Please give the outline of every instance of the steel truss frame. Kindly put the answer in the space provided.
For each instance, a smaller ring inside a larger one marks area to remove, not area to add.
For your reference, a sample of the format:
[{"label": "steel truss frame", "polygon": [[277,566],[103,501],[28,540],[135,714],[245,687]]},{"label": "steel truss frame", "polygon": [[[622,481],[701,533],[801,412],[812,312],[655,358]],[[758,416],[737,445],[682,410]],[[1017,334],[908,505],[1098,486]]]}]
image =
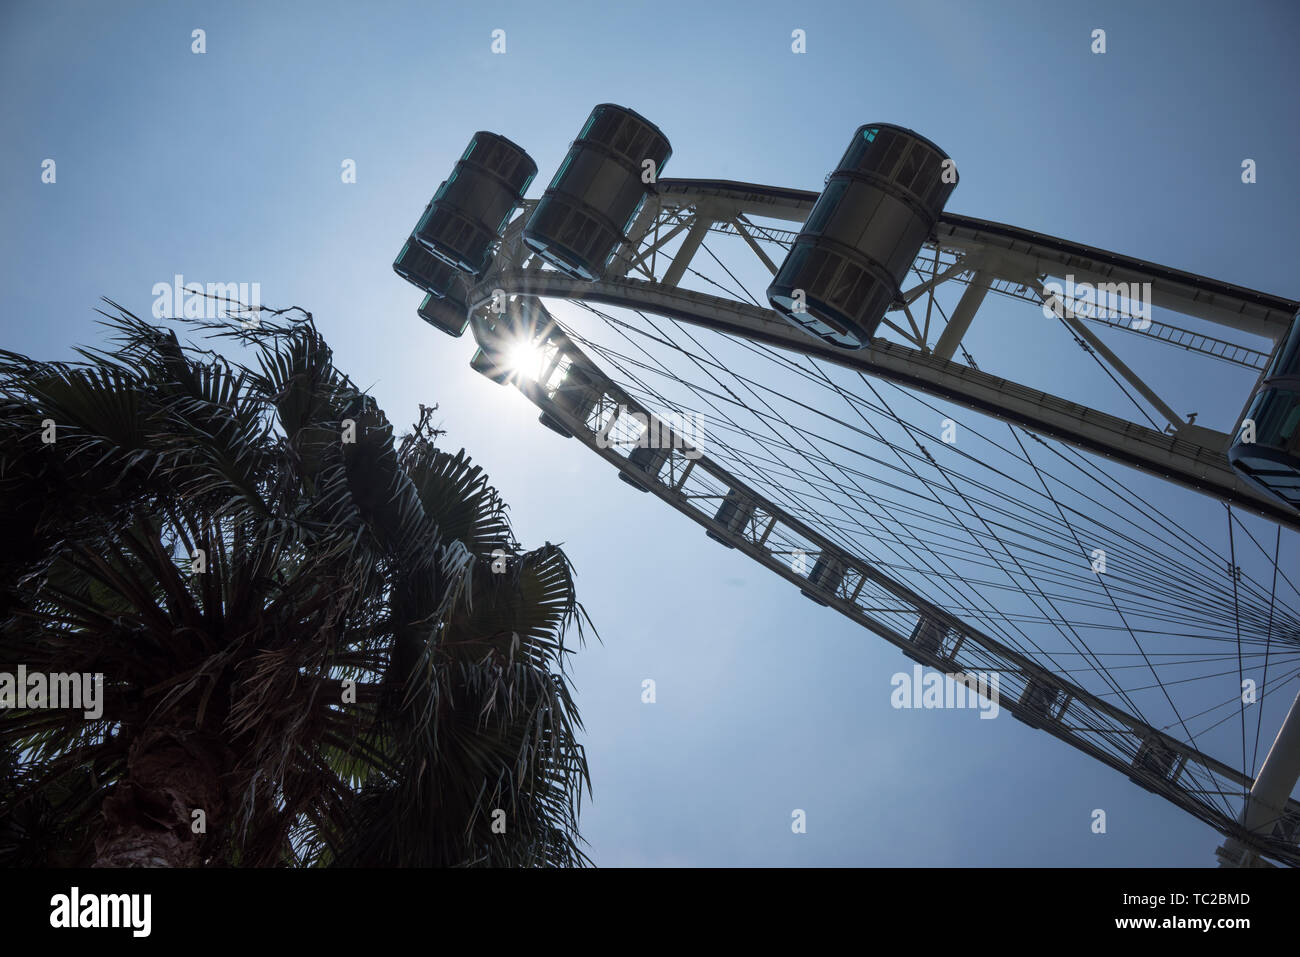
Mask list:
[{"label": "steel truss frame", "polygon": [[[1256,780],[1144,722],[1051,671],[948,612],[800,520],[709,457],[678,442],[639,464],[608,438],[610,426],[622,411],[655,419],[552,322],[541,298],[588,301],[664,315],[829,361],[951,401],[1236,504],[1286,526],[1300,530],[1300,514],[1259,495],[1236,476],[1223,453],[1231,437],[1183,420],[1085,325],[1074,304],[1063,302],[1066,324],[1168,419],[1164,433],[952,360],[989,292],[1043,305],[1045,278],[1067,272],[1089,283],[1151,283],[1154,304],[1227,329],[1223,339],[1154,320],[1140,330],[1124,318],[1085,318],[1259,371],[1270,353],[1233,339],[1234,332],[1279,340],[1300,303],[1000,224],[945,213],[912,268],[918,283],[904,291],[890,325],[908,344],[878,338],[861,352],[842,351],[805,335],[768,308],[679,286],[709,232],[739,236],[772,274],[778,267],[765,248],[788,248],[796,233],[753,221],[757,219],[802,223],[819,194],[721,180],[660,180],[603,279],[590,283],[567,277],[543,265],[522,243],[520,232],[535,201],[526,201],[504,236],[492,269],[470,292],[471,329],[487,349],[511,331],[499,315],[506,300],[529,302],[530,334],[549,352],[546,372],[538,381],[516,377],[514,383],[544,414],[617,469],[629,483],[650,492],[732,547],[895,646],[916,662],[949,675],[996,673],[1001,678],[1002,704],[1018,719],[1088,754],[1214,827],[1228,838],[1225,848],[1238,862],[1259,863],[1262,856],[1300,867],[1300,802],[1247,800],[1240,819],[1225,814],[1219,798],[1244,796]],[[965,285],[960,302],[936,338],[929,306],[943,283]],[[715,504],[726,498],[742,504],[740,522],[719,523]],[[567,395],[566,370],[582,367],[581,396]],[[811,575],[788,559],[796,550],[818,560]],[[923,327],[913,316],[927,299]]]}]

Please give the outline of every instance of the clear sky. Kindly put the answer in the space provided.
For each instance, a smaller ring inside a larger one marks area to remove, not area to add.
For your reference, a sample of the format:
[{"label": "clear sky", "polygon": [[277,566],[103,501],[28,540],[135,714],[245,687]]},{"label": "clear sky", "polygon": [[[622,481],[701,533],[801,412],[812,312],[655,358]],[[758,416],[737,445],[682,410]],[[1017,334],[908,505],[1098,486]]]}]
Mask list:
[{"label": "clear sky", "polygon": [[[537,196],[595,103],[634,107],[665,130],[675,149],[667,174],[817,190],[859,123],[889,121],[920,131],[957,158],[962,180],[948,208],[1297,299],[1296,244],[1300,8],[1293,3],[810,2],[508,3],[7,3],[0,7],[0,277],[4,348],[54,359],[100,337],[93,310],[104,295],[145,316],[158,281],[260,282],[263,304],[310,309],[349,375],[372,390],[395,424],[414,420],[417,402],[439,403],[448,446],[465,446],[503,492],[524,545],[561,541],[577,568],[580,595],[605,639],[580,653],[573,672],[596,793],[581,822],[598,865],[1212,865],[1217,834],[1098,763],[1012,720],[980,722],[973,713],[892,710],[889,676],[911,664],[896,651],[740,556],[708,541],[698,527],[622,483],[594,455],[538,426],[531,405],[468,369],[471,341],[445,338],[415,317],[420,294],[393,275],[390,263],[425,203],[478,128],[500,132],[526,147],[539,165]],[[977,324],[974,344],[1043,370],[1016,338]],[[1213,395],[1205,404],[1235,416],[1244,395]],[[1186,386],[1175,363],[1151,371],[1161,384]],[[1090,833],[1091,809],[1108,810],[1108,834]],[[1241,184],[1242,159],[1257,161],[1258,183]],[[790,832],[793,808],[807,811],[807,834]],[[1106,29],[1107,53],[1090,52],[1092,29]],[[807,54],[791,53],[791,30],[806,30]],[[641,703],[642,679],[657,681],[657,703]],[[506,54],[490,52],[492,30],[506,30]],[[206,31],[206,54],[191,53],[193,29]],[[56,160],[57,182],[41,183],[44,159]],[[356,183],[341,182],[341,163],[355,160]]]}]

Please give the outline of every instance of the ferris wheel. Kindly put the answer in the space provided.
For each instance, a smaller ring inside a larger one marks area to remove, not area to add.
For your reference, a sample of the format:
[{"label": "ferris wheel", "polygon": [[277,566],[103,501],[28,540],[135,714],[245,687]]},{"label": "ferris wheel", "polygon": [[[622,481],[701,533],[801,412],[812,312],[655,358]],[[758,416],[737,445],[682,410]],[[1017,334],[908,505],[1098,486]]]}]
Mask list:
[{"label": "ferris wheel", "polygon": [[[524,199],[538,167],[522,148],[500,135],[480,131],[430,200],[393,266],[426,294],[417,314],[451,337],[473,330],[473,368],[497,383],[513,385],[539,407],[541,423],[606,460],[621,479],[694,520],[718,544],[739,551],[939,674],[997,676],[994,685],[969,683],[1024,723],[1083,751],[1217,829],[1227,839],[1217,854],[1223,866],[1300,865],[1300,804],[1290,797],[1300,771],[1300,587],[1282,557],[1300,522],[1300,303],[1027,230],[945,212],[959,178],[954,160],[929,139],[885,122],[858,127],[821,193],[729,181],[662,178],[673,150],[662,130],[632,110],[605,103],[593,109],[540,200]],[[1181,368],[1197,402],[1218,382],[1240,401],[1179,413],[1165,376],[1138,373]],[[1026,337],[1022,347],[974,356],[972,329],[980,313]]]}]

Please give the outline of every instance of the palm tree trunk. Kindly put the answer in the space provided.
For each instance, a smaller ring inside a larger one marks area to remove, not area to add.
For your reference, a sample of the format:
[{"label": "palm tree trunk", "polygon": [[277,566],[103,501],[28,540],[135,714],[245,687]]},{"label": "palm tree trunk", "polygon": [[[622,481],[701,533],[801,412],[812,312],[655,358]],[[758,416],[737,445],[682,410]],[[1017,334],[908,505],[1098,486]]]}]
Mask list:
[{"label": "palm tree trunk", "polygon": [[207,736],[161,729],[144,731],[131,746],[126,774],[114,787],[103,803],[104,825],[96,841],[96,867],[197,867],[204,863],[201,851],[206,834],[194,832],[198,825],[195,810],[203,811],[204,832],[208,820],[216,820],[221,810],[220,746]]}]

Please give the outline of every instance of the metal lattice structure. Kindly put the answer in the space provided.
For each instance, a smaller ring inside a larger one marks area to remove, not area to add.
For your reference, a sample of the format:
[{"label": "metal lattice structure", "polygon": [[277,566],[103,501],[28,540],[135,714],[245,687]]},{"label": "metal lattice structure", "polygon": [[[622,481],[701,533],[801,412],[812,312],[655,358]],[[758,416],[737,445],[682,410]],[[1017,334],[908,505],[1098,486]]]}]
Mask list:
[{"label": "metal lattice structure", "polygon": [[[1232,863],[1258,863],[1261,857],[1300,866],[1300,804],[1288,797],[1300,742],[1278,741],[1266,766],[1274,779],[1264,795],[1251,773],[1231,765],[1123,705],[1130,696],[1091,688],[976,622],[976,608],[955,607],[910,584],[824,514],[783,501],[731,462],[698,448],[659,418],[673,411],[619,358],[561,322],[542,301],[565,301],[664,317],[813,364],[788,367],[797,372],[823,363],[990,416],[1032,433],[1185,487],[1289,529],[1300,529],[1300,514],[1243,482],[1224,456],[1232,437],[1179,414],[1098,331],[1123,330],[1122,341],[1176,350],[1259,376],[1300,303],[1001,224],[944,213],[911,266],[912,282],[883,323],[890,331],[859,351],[845,351],[811,337],[759,302],[707,246],[710,237],[725,237],[773,275],[798,234],[782,224],[802,224],[818,200],[818,193],[714,180],[660,179],[637,211],[604,275],[592,280],[557,271],[523,240],[535,200],[507,226],[490,267],[458,290],[480,348],[474,367],[499,382],[512,382],[541,410],[543,423],[593,450],[626,480],[692,519],[723,545],[734,548],[899,649],[919,664],[951,675],[991,672],[1001,676],[1003,705],[1018,719],[1097,759],[1215,828],[1230,839],[1221,856]],[[1014,300],[1051,311],[1069,336],[1142,411],[1148,425],[978,368],[962,343],[981,309],[995,299]],[[1055,292],[1048,280],[1068,274],[1103,290],[1114,283],[1147,285],[1160,319],[1117,312],[1090,314],[1085,303]],[[1244,602],[1249,633],[1266,635],[1265,666],[1275,631],[1273,595],[1265,631],[1239,568],[1231,585],[1240,669]],[[705,289],[685,287],[702,248],[734,282]],[[541,366],[528,376],[516,375],[503,358],[511,341],[540,348]],[[1279,638],[1300,649],[1289,612],[1279,611]],[[1044,480],[1043,487],[1060,513],[1060,529],[1075,529]],[[1101,586],[1117,614],[1137,599],[1116,597]],[[1069,625],[1042,585],[1034,586],[1060,620]],[[956,306],[945,309],[939,295],[957,289]],[[993,538],[1029,577],[1016,555],[994,533]],[[924,445],[914,460],[938,463]]]}]

